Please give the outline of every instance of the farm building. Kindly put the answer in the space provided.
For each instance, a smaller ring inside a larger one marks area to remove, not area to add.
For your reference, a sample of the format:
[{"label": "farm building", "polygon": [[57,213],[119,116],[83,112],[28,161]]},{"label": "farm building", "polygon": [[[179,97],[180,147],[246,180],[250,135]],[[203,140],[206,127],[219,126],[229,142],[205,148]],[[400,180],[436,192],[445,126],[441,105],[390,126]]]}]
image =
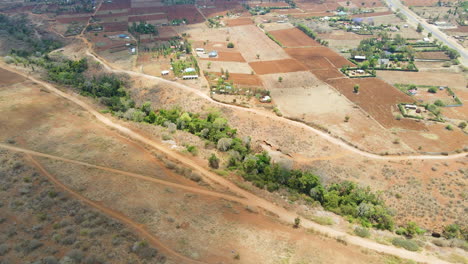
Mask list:
[{"label": "farm building", "polygon": [[406,104],[405,107],[406,109],[410,109],[415,110],[417,109],[417,106],[415,105],[410,104]]},{"label": "farm building", "polygon": [[196,72],[197,71],[193,68],[187,68],[183,71],[186,73],[192,72]]},{"label": "farm building", "polygon": [[183,80],[194,79],[198,79],[198,75],[185,75],[181,78],[183,78]]},{"label": "farm building", "polygon": [[196,48],[196,52],[204,52],[205,51],[204,48]]},{"label": "farm building", "polygon": [[388,65],[390,61],[389,59],[378,59],[378,64],[381,65]]},{"label": "farm building", "polygon": [[170,73],[168,70],[163,70],[162,72],[161,70],[161,75],[164,75],[162,76],[167,75]]},{"label": "farm building", "polygon": [[366,60],[366,56],[363,56],[358,55],[354,56],[355,61],[356,60],[360,60],[361,61]]}]

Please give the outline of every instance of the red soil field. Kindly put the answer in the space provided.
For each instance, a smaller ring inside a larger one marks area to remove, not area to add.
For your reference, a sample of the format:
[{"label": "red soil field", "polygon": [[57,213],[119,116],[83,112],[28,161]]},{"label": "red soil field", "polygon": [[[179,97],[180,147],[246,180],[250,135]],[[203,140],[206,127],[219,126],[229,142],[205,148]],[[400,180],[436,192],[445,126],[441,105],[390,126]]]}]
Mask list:
[{"label": "red soil field", "polygon": [[296,60],[292,59],[283,59],[285,60],[263,61],[257,62],[253,62],[249,63],[249,64],[257,74],[270,74],[275,73],[290,72],[303,71],[307,70],[305,66],[304,66]]},{"label": "red soil field", "polygon": [[66,16],[56,17],[56,21],[60,23],[67,24],[74,22],[86,22],[90,19],[91,15],[90,13],[88,16],[73,16],[75,17]]},{"label": "red soil field", "polygon": [[107,32],[124,31],[128,30],[128,23],[126,22],[116,22],[114,23],[101,23],[104,29],[103,31]]},{"label": "red soil field", "polygon": [[420,59],[427,59],[444,60],[450,60],[450,58],[443,52],[419,52],[415,54],[415,58]]},{"label": "red soil field", "polygon": [[131,6],[130,0],[113,0],[112,3],[108,3],[104,2],[101,6],[99,10],[100,11],[114,10],[118,10],[123,9],[130,8]]},{"label": "red soil field", "polygon": [[[399,112],[397,105],[399,103],[406,102],[410,103],[415,101],[411,97],[403,93],[380,79],[374,78],[364,78],[356,79],[344,78],[342,79],[329,80],[328,82],[350,100],[358,105],[368,113],[383,126],[387,128],[398,127],[406,129],[421,130],[425,130],[426,126],[422,122],[418,122],[408,119],[396,120],[392,112]],[[353,88],[356,83],[360,86],[359,93],[357,94],[353,92]]]},{"label": "red soil field", "polygon": [[356,14],[351,16],[351,18],[357,18],[372,17],[388,15],[390,15],[394,13],[390,11],[385,11],[387,12],[378,12],[370,13]]},{"label": "red soil field", "polygon": [[[354,66],[354,64],[350,62],[345,58],[340,55],[327,47],[319,46],[321,47],[299,48],[286,48],[285,50],[290,56],[311,67],[311,69],[324,68],[333,67],[340,68],[345,65]],[[327,67],[321,58],[325,58],[332,64]],[[316,60],[321,60],[318,65]]]},{"label": "red soil field", "polygon": [[205,20],[203,17],[197,10],[193,5],[177,5],[173,6],[169,6],[165,7],[165,12],[167,13],[168,17],[169,20],[180,19],[187,19],[188,23],[190,24],[204,22]]},{"label": "red soil field", "polygon": [[220,52],[222,51],[218,52],[218,57],[216,58],[202,58],[202,60],[223,61],[244,62],[245,62],[245,60],[241,54],[242,53],[236,52]]},{"label": "red soil field", "polygon": [[212,7],[213,3],[212,2],[207,4],[208,8],[199,8],[200,11],[207,17],[214,17],[220,15],[226,15],[227,12],[236,13],[240,13],[246,10],[244,10],[244,9],[239,3],[231,1],[227,2],[228,1],[217,1],[213,4],[216,6]]},{"label": "red soil field", "polygon": [[328,10],[330,10],[329,9],[326,4],[310,3],[297,3],[297,6],[303,10],[305,11],[312,12],[324,12]]},{"label": "red soil field", "polygon": [[336,78],[345,77],[345,75],[335,68],[327,68],[329,69],[313,70],[311,71],[317,78],[323,81],[327,82],[328,79]]},{"label": "red soil field", "polygon": [[[262,82],[258,76],[258,75],[245,74],[235,73],[230,73],[229,76],[229,80],[227,81],[233,81],[234,85],[249,86],[258,86],[256,87],[262,86]],[[221,76],[221,73],[217,72],[211,72],[211,74],[215,74],[216,75]]]},{"label": "red soil field", "polygon": [[272,31],[268,32],[275,37],[280,43],[287,47],[291,47],[312,46],[320,46],[320,44],[319,43],[308,36],[300,30],[296,28],[292,28],[290,29],[285,29]]},{"label": "red soil field", "polygon": [[153,14],[151,15],[133,16],[132,16],[128,18],[128,22],[134,22],[145,21],[158,20],[167,18],[167,15],[165,14]]},{"label": "red soil field", "polygon": [[227,26],[231,27],[236,26],[248,25],[253,24],[253,22],[251,18],[247,17],[243,18],[240,18],[227,20],[225,21],[227,25]]},{"label": "red soil field", "polygon": [[132,15],[142,15],[156,13],[165,13],[166,11],[165,7],[133,7],[135,8],[131,8],[130,13]]},{"label": "red soil field", "polygon": [[120,12],[122,13],[118,13],[104,14],[98,14],[94,17],[96,18],[100,18],[117,17],[128,16],[129,13],[127,12]]}]

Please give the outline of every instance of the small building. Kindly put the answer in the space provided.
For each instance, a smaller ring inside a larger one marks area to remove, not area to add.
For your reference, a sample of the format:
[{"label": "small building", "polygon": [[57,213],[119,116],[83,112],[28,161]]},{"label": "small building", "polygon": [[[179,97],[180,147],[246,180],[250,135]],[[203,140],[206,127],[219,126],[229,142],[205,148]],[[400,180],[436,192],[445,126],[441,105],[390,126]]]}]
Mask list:
[{"label": "small building", "polygon": [[390,61],[389,59],[378,59],[378,62],[376,62],[380,65],[388,65]]},{"label": "small building", "polygon": [[365,72],[365,71],[361,69],[357,69],[356,72],[356,73],[360,74],[364,74]]},{"label": "small building", "polygon": [[183,78],[183,80],[194,79],[198,79],[198,75],[185,75],[181,78]]},{"label": "small building", "polygon": [[121,38],[129,38],[128,35],[124,34],[119,34],[118,37]]},{"label": "small building", "polygon": [[132,47],[134,48],[131,48],[131,53],[134,54],[136,53],[136,48]]},{"label": "small building", "polygon": [[417,88],[413,89],[408,90],[408,93],[411,95],[415,95],[417,92]]},{"label": "small building", "polygon": [[356,60],[360,60],[361,61],[366,60],[366,56],[363,56],[358,55],[354,56],[355,61]]},{"label": "small building", "polygon": [[187,68],[183,71],[186,73],[192,72],[196,72],[197,71],[193,68]]},{"label": "small building", "polygon": [[196,52],[204,52],[205,51],[204,48],[196,48]]},{"label": "small building", "polygon": [[406,104],[405,107],[406,109],[410,109],[415,110],[417,109],[417,106],[415,105],[410,104]]},{"label": "small building", "polygon": [[260,102],[265,103],[270,103],[271,101],[271,97],[267,95],[263,96],[260,100]]},{"label": "small building", "polygon": [[171,72],[167,70],[163,70],[162,72],[161,70],[161,75],[165,76],[163,75],[167,75]]},{"label": "small building", "polygon": [[212,58],[219,56],[218,55],[217,51],[212,51],[209,53],[209,57]]},{"label": "small building", "polygon": [[424,40],[422,41],[426,42],[430,42],[430,39],[426,37],[422,39]]}]

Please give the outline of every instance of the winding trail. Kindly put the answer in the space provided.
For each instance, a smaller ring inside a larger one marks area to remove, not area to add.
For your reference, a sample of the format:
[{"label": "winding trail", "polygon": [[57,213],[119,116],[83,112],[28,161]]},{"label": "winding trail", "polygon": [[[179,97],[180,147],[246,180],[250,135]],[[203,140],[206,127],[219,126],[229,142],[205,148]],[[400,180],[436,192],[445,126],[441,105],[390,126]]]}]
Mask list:
[{"label": "winding trail", "polygon": [[45,176],[53,183],[57,186],[65,191],[75,198],[96,209],[112,218],[117,219],[123,223],[136,231],[145,239],[155,247],[161,251],[165,254],[173,257],[180,261],[179,263],[202,264],[204,262],[197,261],[189,258],[177,252],[170,248],[160,241],[140,224],[120,213],[104,206],[94,201],[87,198],[79,193],[68,187],[61,182],[54,176],[47,171],[39,162],[32,157],[31,153],[23,151],[30,160],[33,165]]},{"label": "winding trail", "polygon": [[[27,149],[0,143],[0,148],[6,149],[12,151],[24,153],[30,156],[35,156],[42,157],[50,159],[57,160],[69,163],[88,167],[123,175],[140,180],[146,181],[175,188],[184,190],[190,192],[219,198],[240,203],[246,205],[252,205],[248,200],[238,197],[204,189],[185,185],[163,180],[140,174],[97,165],[75,160],[65,158],[53,155],[43,153]],[[111,173],[110,176],[114,176]]]},{"label": "winding trail", "polygon": [[[280,220],[286,223],[293,223],[297,214],[253,194],[239,187],[230,181],[219,176],[193,160],[174,151],[167,147],[141,135],[124,126],[114,122],[77,97],[70,94],[65,93],[46,82],[37,79],[31,76],[13,69],[12,71],[41,85],[45,88],[58,95],[80,106],[94,116],[97,120],[134,140],[138,141],[151,147],[163,153],[170,158],[176,160],[198,172],[205,178],[205,177],[225,187],[240,196],[245,197],[251,204],[277,215]],[[411,252],[403,249],[381,244],[370,240],[355,236],[350,235],[344,232],[336,230],[330,227],[320,225],[307,219],[302,219],[302,227],[313,229],[328,236],[342,239],[351,244],[379,252],[397,256],[403,258],[425,263],[448,263],[432,255],[428,255],[418,252]],[[345,148],[368,157],[373,158],[388,160],[423,159],[451,159],[465,157],[465,153],[448,156],[428,156],[384,157],[355,149],[323,132],[317,130],[317,134],[323,134],[323,138],[328,138],[332,141],[336,141]],[[302,126],[307,129],[315,130],[301,123],[291,121],[295,125]],[[139,231],[146,236],[149,236],[148,232],[143,229]],[[193,90],[191,88],[178,84],[181,88]],[[10,70],[11,68],[1,63],[0,66]],[[251,109],[244,109],[244,110],[256,113],[256,111]],[[270,117],[264,113],[258,112],[261,114]],[[286,121],[283,119],[277,119],[280,121]],[[142,74],[137,74],[143,76],[147,77]],[[120,71],[125,73],[128,71]],[[159,78],[153,77],[154,78],[160,80]]]},{"label": "winding trail", "polygon": [[256,109],[247,108],[219,102],[213,99],[203,91],[175,82],[169,81],[162,78],[142,73],[126,70],[112,68],[109,63],[99,56],[90,51],[90,44],[85,38],[81,37],[87,45],[86,54],[102,64],[107,71],[115,73],[127,74],[133,76],[146,78],[188,91],[214,104],[224,107],[252,113],[264,117],[269,118],[276,122],[281,122],[293,126],[305,129],[312,132],[331,143],[353,153],[370,159],[398,161],[405,160],[445,160],[462,158],[468,156],[468,153],[460,153],[448,155],[386,155],[384,156],[362,150],[350,145],[346,142],[333,136],[328,133],[312,127],[300,122],[280,117],[270,113]]}]

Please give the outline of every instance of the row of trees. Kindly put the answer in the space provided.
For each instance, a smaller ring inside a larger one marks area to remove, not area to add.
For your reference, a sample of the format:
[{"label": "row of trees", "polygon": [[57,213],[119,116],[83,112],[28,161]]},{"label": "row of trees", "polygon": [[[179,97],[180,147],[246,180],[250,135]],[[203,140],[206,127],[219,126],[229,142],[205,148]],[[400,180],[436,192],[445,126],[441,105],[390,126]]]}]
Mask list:
[{"label": "row of trees", "polygon": [[[361,224],[382,229],[394,229],[394,224],[391,213],[385,206],[379,195],[374,193],[368,188],[363,188],[352,182],[335,183],[325,187],[318,176],[310,172],[298,170],[290,170],[272,162],[267,152],[257,153],[252,153],[249,138],[241,138],[237,136],[237,131],[228,125],[227,120],[214,112],[209,113],[204,117],[175,108],[170,110],[161,109],[153,112],[149,103],[145,103],[139,108],[130,110],[122,116],[137,121],[142,121],[152,124],[165,126],[172,130],[182,130],[198,136],[215,144],[218,150],[228,153],[227,165],[231,170],[235,170],[247,180],[251,181],[260,188],[266,188],[270,191],[274,191],[282,187],[297,193],[312,201],[317,201],[326,209],[347,217],[351,220],[358,220]],[[209,158],[209,163],[214,169],[219,167],[220,159],[214,155]]]}]

